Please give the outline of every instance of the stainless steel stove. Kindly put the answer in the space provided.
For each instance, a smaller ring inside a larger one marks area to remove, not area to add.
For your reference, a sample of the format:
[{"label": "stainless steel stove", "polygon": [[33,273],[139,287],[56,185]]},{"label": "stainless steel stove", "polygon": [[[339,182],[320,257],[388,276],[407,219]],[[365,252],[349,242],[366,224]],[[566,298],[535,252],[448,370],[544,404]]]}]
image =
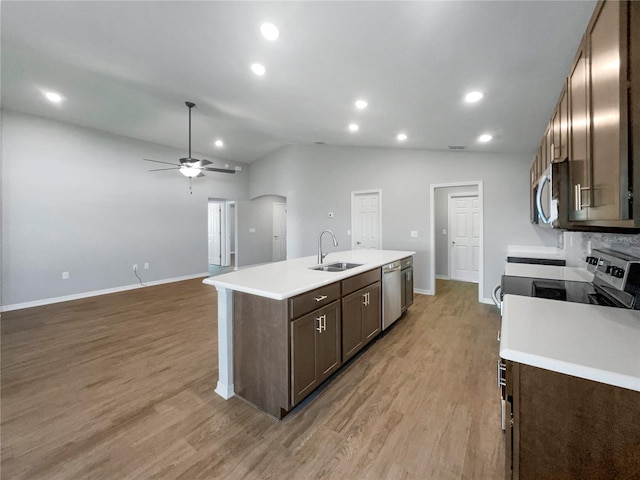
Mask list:
[{"label": "stainless steel stove", "polygon": [[510,276],[504,275],[501,282],[501,299],[507,294],[526,296],[581,303],[585,303],[640,310],[640,259],[619,252],[594,249],[592,254],[586,258],[587,269],[594,274],[593,283]]}]

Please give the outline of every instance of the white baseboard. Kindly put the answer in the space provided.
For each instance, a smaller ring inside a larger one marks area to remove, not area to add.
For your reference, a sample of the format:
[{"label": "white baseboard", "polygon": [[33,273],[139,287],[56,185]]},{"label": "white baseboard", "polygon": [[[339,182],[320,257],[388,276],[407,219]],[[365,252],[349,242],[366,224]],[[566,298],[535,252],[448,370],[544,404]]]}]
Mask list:
[{"label": "white baseboard", "polygon": [[495,304],[491,298],[483,298],[481,302],[481,303],[485,304],[494,305],[495,307]]},{"label": "white baseboard", "polygon": [[432,290],[418,289],[414,289],[414,293],[416,293],[424,295],[434,295],[434,291],[431,289]]},{"label": "white baseboard", "polygon": [[[22,309],[81,299],[96,296],[143,288],[141,284],[132,284],[123,286],[100,290],[85,292],[69,295],[49,298],[16,304],[4,305],[0,307],[0,312],[5,312]],[[202,273],[153,281],[145,282],[145,286],[151,286],[187,280],[197,278],[209,277],[209,273]]]},{"label": "white baseboard", "polygon": [[450,277],[447,275],[435,275],[436,280],[437,279],[446,280],[450,280]]}]

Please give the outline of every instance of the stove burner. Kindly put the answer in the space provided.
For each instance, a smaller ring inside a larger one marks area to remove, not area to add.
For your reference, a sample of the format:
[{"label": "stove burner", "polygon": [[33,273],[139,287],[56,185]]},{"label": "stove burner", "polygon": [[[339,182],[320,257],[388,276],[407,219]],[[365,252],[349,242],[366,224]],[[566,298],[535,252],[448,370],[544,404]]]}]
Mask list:
[{"label": "stove burner", "polygon": [[534,280],[532,283],[532,296],[539,298],[544,298],[549,299],[567,301],[567,291],[562,282],[542,280]]}]

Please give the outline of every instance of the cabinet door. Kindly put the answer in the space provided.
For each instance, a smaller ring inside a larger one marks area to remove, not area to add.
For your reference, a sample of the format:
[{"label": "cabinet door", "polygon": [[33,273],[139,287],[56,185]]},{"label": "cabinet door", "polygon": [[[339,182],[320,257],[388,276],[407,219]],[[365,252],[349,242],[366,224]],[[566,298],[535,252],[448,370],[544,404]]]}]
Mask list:
[{"label": "cabinet door", "polygon": [[567,159],[569,154],[569,149],[568,145],[569,141],[569,117],[568,106],[569,108],[567,89],[565,84],[558,105],[558,119],[559,121],[557,138],[554,130],[554,146],[556,150],[556,161],[563,161]]},{"label": "cabinet door", "polygon": [[591,164],[589,130],[590,120],[588,98],[588,61],[586,43],[583,39],[568,80],[569,96],[569,110],[570,140],[569,171],[571,188],[570,193],[570,220],[577,221],[587,219],[587,211],[585,207],[590,204],[591,184]]},{"label": "cabinet door", "polygon": [[537,217],[535,209],[536,209],[535,200],[535,189],[537,177],[536,170],[537,160],[537,156],[536,156],[530,168],[530,191],[529,189],[530,197],[530,222],[533,223],[535,222]]},{"label": "cabinet door", "polygon": [[381,330],[381,301],[380,290],[381,292],[380,282],[378,282],[365,289],[366,300],[362,307],[362,325],[363,343],[366,344],[378,335]]},{"label": "cabinet door", "polygon": [[292,405],[295,405],[319,385],[319,381],[316,366],[316,360],[317,354],[315,337],[317,330],[320,326],[316,312],[311,313],[291,323],[292,361],[291,359],[292,375]]},{"label": "cabinet door", "polygon": [[322,309],[319,315],[320,319],[320,331],[316,330],[316,363],[318,382],[322,382],[341,366],[341,352],[340,347],[341,325],[340,302],[335,302],[332,306]]},{"label": "cabinet door", "polygon": [[361,310],[365,300],[364,290],[360,290],[342,298],[342,357],[344,363],[363,347],[362,314]]},{"label": "cabinet door", "polygon": [[407,270],[406,273],[405,283],[406,287],[405,293],[406,297],[405,300],[407,308],[413,304],[414,294],[413,268]]},{"label": "cabinet door", "polygon": [[627,123],[626,108],[626,50],[626,40],[620,37],[626,33],[626,5],[607,0],[603,5],[589,32],[590,86],[590,105],[592,122],[591,139],[591,149],[593,182],[592,201],[588,216],[588,220],[621,220],[629,218],[628,202],[626,198],[628,175],[627,141],[626,134]]}]

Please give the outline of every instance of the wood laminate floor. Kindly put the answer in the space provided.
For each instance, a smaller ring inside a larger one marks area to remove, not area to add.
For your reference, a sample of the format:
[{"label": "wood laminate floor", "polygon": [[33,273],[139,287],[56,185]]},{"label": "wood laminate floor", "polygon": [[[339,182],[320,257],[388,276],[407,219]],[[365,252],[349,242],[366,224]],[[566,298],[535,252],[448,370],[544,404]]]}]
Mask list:
[{"label": "wood laminate floor", "polygon": [[1,328],[1,479],[305,479],[497,479],[503,477],[502,435],[499,424],[499,397],[495,377],[499,317],[495,308],[477,303],[477,285],[438,280],[436,297],[417,295],[410,312],[359,357],[340,372],[314,396],[279,423],[236,398],[225,401],[213,393],[217,379],[216,289],[193,280],[2,314]]}]

